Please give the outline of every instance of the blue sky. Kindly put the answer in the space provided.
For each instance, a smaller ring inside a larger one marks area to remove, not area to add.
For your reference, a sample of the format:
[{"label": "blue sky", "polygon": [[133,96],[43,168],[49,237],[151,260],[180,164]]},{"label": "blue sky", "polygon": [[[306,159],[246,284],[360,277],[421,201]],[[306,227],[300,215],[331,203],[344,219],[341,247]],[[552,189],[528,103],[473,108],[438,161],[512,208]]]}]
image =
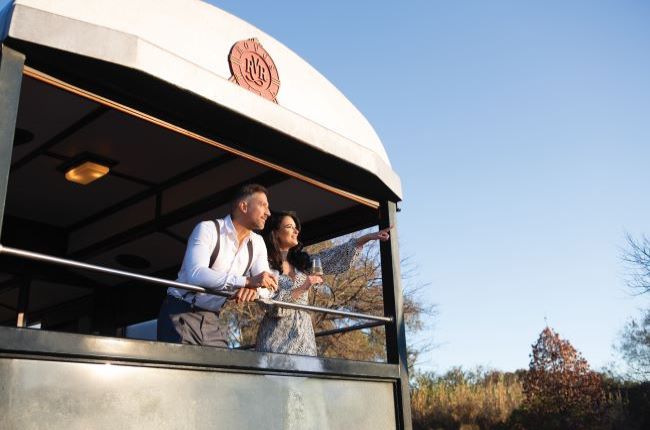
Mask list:
[{"label": "blue sky", "polygon": [[295,51],[335,84],[374,125],[402,182],[405,194],[398,225],[402,253],[417,263],[420,282],[430,282],[422,299],[439,307],[435,326],[425,334],[440,345],[421,360],[421,369],[443,371],[452,366],[488,366],[506,371],[528,366],[530,347],[547,321],[561,336],[568,339],[596,369],[613,360],[612,345],[625,320],[650,303],[649,297],[633,297],[625,286],[625,268],[620,260],[625,234],[650,233],[649,170],[650,142],[650,3],[641,1],[406,1],[250,2],[216,0],[211,3],[255,25]]}]

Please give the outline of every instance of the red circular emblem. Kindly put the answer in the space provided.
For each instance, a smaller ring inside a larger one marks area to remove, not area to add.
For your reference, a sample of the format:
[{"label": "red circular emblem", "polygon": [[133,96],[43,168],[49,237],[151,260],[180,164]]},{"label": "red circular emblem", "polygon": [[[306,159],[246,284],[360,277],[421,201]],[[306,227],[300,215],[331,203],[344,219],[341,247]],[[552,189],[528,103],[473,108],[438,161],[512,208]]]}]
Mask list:
[{"label": "red circular emblem", "polygon": [[232,47],[228,58],[232,76],[230,80],[235,82],[239,85],[261,96],[277,103],[276,97],[280,87],[280,82],[278,73],[274,63],[270,56],[256,39],[250,39],[237,42]]}]

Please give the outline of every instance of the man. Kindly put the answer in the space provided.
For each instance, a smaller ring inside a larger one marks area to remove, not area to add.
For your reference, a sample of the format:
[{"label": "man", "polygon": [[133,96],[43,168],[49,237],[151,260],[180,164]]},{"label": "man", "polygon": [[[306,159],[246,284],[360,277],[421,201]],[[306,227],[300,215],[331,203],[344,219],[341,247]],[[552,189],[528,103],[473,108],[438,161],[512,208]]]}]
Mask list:
[{"label": "man", "polygon": [[[235,291],[233,298],[237,303],[252,301],[260,297],[270,297],[270,291],[277,290],[277,282],[270,272],[265,244],[262,237],[252,231],[263,229],[270,212],[266,189],[260,185],[252,184],[241,187],[231,202],[231,214],[223,219],[202,222],[197,225],[189,238],[178,281],[215,290]],[[178,288],[169,288],[158,318],[158,340],[175,343],[228,347],[228,325],[220,321],[219,314],[226,298],[209,294],[188,292]]]}]

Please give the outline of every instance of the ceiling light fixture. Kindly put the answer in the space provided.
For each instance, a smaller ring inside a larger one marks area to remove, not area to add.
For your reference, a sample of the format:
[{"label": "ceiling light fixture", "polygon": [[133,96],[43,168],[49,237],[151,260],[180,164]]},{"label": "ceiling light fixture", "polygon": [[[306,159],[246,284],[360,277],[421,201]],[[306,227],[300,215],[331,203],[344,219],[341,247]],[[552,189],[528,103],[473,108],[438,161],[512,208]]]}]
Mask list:
[{"label": "ceiling light fixture", "polygon": [[111,167],[118,163],[99,157],[89,153],[84,153],[65,163],[58,169],[64,172],[66,180],[83,185],[86,185],[99,179],[109,173]]},{"label": "ceiling light fixture", "polygon": [[65,173],[65,177],[68,181],[86,185],[104,176],[109,172],[110,168],[106,166],[96,163],[87,161],[76,167],[71,168]]}]

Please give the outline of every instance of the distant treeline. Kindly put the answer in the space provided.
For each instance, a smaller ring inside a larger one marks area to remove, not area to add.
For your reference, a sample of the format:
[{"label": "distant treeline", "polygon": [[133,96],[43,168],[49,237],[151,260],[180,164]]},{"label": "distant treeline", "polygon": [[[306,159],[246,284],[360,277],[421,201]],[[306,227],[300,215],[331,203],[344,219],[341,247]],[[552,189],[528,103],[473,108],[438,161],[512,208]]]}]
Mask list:
[{"label": "distant treeline", "polygon": [[[464,370],[456,368],[443,375],[420,373],[413,378],[411,397],[413,424],[414,430],[462,430],[515,429],[519,430],[556,429],[611,429],[640,430],[650,429],[650,382],[634,382],[617,380],[600,374],[602,391],[597,399],[590,398],[593,405],[574,403],[567,406],[576,410],[559,410],[549,403],[536,408],[527,399],[524,384],[530,377],[530,370],[522,370],[515,373],[483,370]],[[561,387],[555,386],[557,392],[561,392]],[[572,382],[579,389],[579,383]],[[586,406],[590,411],[585,414]],[[565,407],[569,402],[562,402]]]}]

